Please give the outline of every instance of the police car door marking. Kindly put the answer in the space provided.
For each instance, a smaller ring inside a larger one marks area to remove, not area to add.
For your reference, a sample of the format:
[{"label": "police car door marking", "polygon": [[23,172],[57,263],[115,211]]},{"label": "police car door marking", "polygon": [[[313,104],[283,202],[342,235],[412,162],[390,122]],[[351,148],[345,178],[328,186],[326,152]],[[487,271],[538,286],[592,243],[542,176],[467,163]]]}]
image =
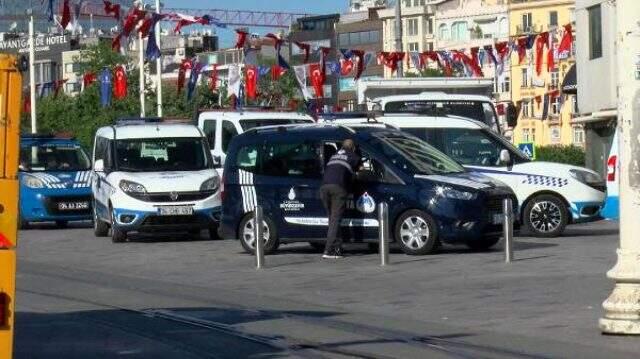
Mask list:
[{"label": "police car door marking", "polygon": [[[324,217],[285,217],[285,221],[288,223],[293,224],[308,226],[328,226],[328,218]],[[341,221],[341,226],[346,227],[379,227],[379,222],[374,219],[346,218]]]},{"label": "police car door marking", "polygon": [[568,185],[569,180],[564,178],[558,177],[540,175],[523,173],[494,170],[492,170],[468,166],[465,166],[474,172],[495,174],[502,175],[523,176],[527,177],[520,183],[525,184],[537,185],[551,187],[563,187]]},{"label": "police car door marking", "polygon": [[246,213],[253,211],[257,204],[256,201],[256,193],[255,188],[253,185],[253,174],[249,172],[243,170],[239,170],[239,180],[241,189],[243,204],[243,208]]}]

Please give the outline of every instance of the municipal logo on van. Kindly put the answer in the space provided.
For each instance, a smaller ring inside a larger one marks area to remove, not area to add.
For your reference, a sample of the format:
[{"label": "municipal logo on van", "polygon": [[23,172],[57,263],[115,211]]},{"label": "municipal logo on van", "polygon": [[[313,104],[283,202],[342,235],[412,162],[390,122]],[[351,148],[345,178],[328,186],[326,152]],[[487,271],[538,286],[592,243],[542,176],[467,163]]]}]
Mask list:
[{"label": "municipal logo on van", "polygon": [[288,212],[295,211],[299,211],[305,208],[305,205],[299,201],[296,200],[297,196],[297,195],[294,188],[292,187],[289,192],[287,196],[288,200],[280,204],[280,208]]},{"label": "municipal logo on van", "polygon": [[362,196],[360,196],[356,203],[356,207],[360,212],[367,213],[373,213],[375,210],[376,205],[375,200],[367,193],[369,192],[365,192]]},{"label": "municipal logo on van", "polygon": [[288,194],[288,198],[290,201],[294,201],[296,198],[296,193],[293,187],[292,187],[289,192]]}]

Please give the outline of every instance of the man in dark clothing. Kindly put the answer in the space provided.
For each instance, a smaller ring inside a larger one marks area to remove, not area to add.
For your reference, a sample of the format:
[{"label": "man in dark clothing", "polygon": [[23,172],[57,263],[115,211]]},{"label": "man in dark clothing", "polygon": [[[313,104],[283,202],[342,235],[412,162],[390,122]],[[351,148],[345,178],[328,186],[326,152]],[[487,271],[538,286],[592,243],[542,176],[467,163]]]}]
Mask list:
[{"label": "man in dark clothing", "polygon": [[360,163],[360,158],[355,152],[355,145],[352,139],[348,139],[343,142],[341,150],[331,157],[327,164],[324,174],[323,183],[320,189],[320,196],[324,206],[329,216],[328,230],[326,244],[323,258],[342,258],[342,239],[339,234],[342,218],[345,210],[347,197],[352,188],[352,182]]}]

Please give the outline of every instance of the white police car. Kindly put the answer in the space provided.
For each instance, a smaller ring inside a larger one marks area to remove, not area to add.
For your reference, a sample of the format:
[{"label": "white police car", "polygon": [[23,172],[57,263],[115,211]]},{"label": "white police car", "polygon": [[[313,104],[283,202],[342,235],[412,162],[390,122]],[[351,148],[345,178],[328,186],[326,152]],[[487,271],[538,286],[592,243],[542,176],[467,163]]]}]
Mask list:
[{"label": "white police car", "polygon": [[96,236],[106,236],[110,227],[114,243],[125,241],[129,232],[184,231],[199,233],[201,229],[208,229],[212,238],[217,237],[217,225],[221,208],[219,176],[214,168],[207,141],[202,132],[194,125],[162,123],[159,119],[120,120],[116,125],[98,129],[95,138],[93,156],[93,171],[92,189],[94,200],[94,228]]},{"label": "white police car", "polygon": [[231,140],[236,136],[254,128],[267,126],[297,124],[314,123],[315,121],[309,115],[292,112],[271,110],[267,111],[252,110],[246,111],[210,110],[198,112],[196,117],[198,126],[205,134],[209,142],[214,161],[219,172],[222,173],[222,168],[224,164]]},{"label": "white police car", "polygon": [[[405,115],[387,115],[377,118],[378,121],[395,126],[424,140],[460,163],[471,171],[481,173],[499,180],[512,188],[518,198],[522,223],[527,230],[537,237],[552,237],[560,235],[568,224],[600,219],[600,212],[604,204],[606,189],[603,179],[595,172],[585,168],[550,162],[532,161],[506,140],[481,122],[457,116],[433,117],[407,114]],[[364,119],[355,119],[335,120],[340,123],[353,123]]]}]

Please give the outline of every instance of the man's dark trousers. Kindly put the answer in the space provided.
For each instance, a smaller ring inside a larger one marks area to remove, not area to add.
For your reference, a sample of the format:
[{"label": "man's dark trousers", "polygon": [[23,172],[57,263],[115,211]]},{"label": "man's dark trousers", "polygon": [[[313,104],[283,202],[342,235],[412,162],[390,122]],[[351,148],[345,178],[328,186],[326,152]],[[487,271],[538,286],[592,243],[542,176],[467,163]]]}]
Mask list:
[{"label": "man's dark trousers", "polygon": [[342,244],[342,238],[340,234],[341,221],[346,208],[347,192],[345,189],[338,185],[332,184],[321,185],[320,192],[320,197],[325,208],[329,216],[327,239],[325,247],[325,253],[333,254],[337,248],[341,248]]}]

